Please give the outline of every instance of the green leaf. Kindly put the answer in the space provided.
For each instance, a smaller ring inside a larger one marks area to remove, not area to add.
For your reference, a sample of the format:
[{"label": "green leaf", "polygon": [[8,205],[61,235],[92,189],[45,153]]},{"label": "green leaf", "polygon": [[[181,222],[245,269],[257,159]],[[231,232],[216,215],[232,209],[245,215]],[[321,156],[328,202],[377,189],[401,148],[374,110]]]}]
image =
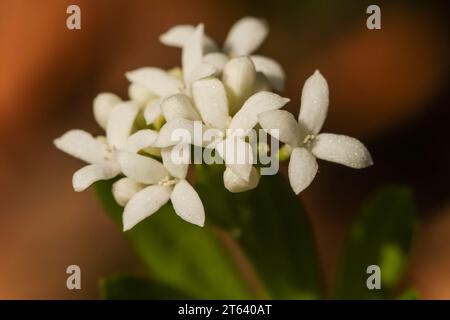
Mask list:
[{"label": "green leaf", "polygon": [[[242,299],[255,298],[251,294],[237,267],[213,229],[209,228],[201,228],[185,222],[175,214],[170,203],[153,215],[139,224],[131,230],[125,233],[135,251],[150,272],[153,279],[174,289],[186,293],[194,298],[209,299]],[[107,211],[118,225],[121,226],[122,208],[116,204],[111,192],[112,181],[101,181],[96,184],[96,190]]]},{"label": "green leaf", "polygon": [[119,275],[105,278],[100,281],[100,289],[102,298],[110,300],[115,299],[185,299],[189,299],[192,297],[173,289],[159,283],[153,282],[147,279],[128,275]]},{"label": "green leaf", "polygon": [[420,299],[419,294],[415,289],[411,288],[409,288],[400,294],[397,298],[399,300],[418,300]]},{"label": "green leaf", "polygon": [[[228,231],[238,242],[270,297],[277,299],[310,299],[321,298],[321,282],[314,241],[304,209],[284,178],[279,175],[262,177],[259,186],[254,190],[237,194],[231,193],[224,188],[222,178],[224,167],[220,166],[197,166],[197,172],[198,182],[196,187],[204,203],[207,214],[207,223],[213,223]],[[216,181],[213,186],[210,181]]]},{"label": "green leaf", "polygon": [[[339,299],[382,299],[391,298],[394,290],[402,276],[407,262],[414,234],[417,228],[416,215],[416,209],[411,190],[404,187],[388,186],[375,193],[363,207],[362,214],[356,223],[352,226],[339,269],[335,291],[335,297]],[[380,267],[381,275],[381,289],[368,290],[366,282],[370,274],[365,273],[369,265],[376,265]]]}]

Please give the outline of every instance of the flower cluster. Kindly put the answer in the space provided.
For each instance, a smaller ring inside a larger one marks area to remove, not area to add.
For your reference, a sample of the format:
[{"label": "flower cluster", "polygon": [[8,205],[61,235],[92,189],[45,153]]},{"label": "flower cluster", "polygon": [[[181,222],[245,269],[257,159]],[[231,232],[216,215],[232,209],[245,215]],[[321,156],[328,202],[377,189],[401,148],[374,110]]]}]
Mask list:
[{"label": "flower cluster", "polygon": [[[284,144],[283,150],[290,156],[289,167],[289,179],[294,192],[298,194],[312,182],[318,170],[317,158],[339,163],[354,168],[363,168],[372,164],[371,156],[362,143],[351,137],[319,132],[326,117],[328,108],[328,86],[324,77],[317,71],[306,80],[303,89],[298,122],[290,112],[281,109],[290,100],[275,93],[283,89],[285,75],[280,65],[272,59],[252,54],[261,44],[269,31],[264,20],[247,16],[235,23],[229,32],[221,52],[215,42],[205,34],[203,25],[194,26],[186,25],[175,26],[161,36],[160,41],[167,45],[182,48],[181,67],[166,71],[155,67],[144,67],[126,73],[129,84],[129,99],[124,101],[113,93],[101,93],[94,100],[93,107],[95,120],[106,132],[105,136],[94,137],[83,130],[71,130],[54,141],[57,148],[88,163],[74,174],[72,183],[75,191],[83,191],[96,181],[120,177],[113,185],[112,192],[118,204],[125,207],[123,214],[123,230],[128,230],[154,213],[170,200],[177,215],[186,221],[200,226],[204,226],[205,216],[204,207],[196,191],[186,179],[190,159],[181,163],[174,160],[173,153],[177,144],[183,144],[195,148],[210,148],[223,159],[226,166],[223,177],[225,187],[231,192],[241,192],[256,188],[260,178],[259,168],[252,162],[253,151],[246,134],[249,130],[259,126],[270,134],[277,132],[276,138]],[[202,137],[195,137],[194,123],[200,123],[202,127],[215,130],[215,137],[208,142]],[[194,139],[179,141],[174,140],[174,131],[184,129],[191,134]],[[245,163],[236,163],[230,155],[230,148],[247,156]]]}]

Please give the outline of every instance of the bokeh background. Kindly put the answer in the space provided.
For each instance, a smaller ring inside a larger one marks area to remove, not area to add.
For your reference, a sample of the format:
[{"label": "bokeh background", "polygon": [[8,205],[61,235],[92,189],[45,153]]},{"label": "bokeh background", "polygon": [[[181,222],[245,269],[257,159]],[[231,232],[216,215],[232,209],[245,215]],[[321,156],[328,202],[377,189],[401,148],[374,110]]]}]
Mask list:
[{"label": "bokeh background", "polygon": [[[139,264],[121,234],[104,213],[93,192],[75,193],[71,187],[71,176],[81,163],[57,150],[52,145],[53,139],[72,127],[100,133],[92,117],[92,100],[99,91],[113,91],[126,98],[127,83],[123,72],[141,66],[150,65],[168,68],[178,64],[180,51],[159,44],[158,36],[174,24],[205,22],[207,33],[222,43],[231,24],[247,14],[268,19],[272,31],[259,52],[281,62],[287,74],[287,87],[283,95],[291,97],[290,110],[298,112],[301,88],[305,79],[317,68],[324,74],[330,85],[330,112],[324,130],[359,137],[370,149],[376,164],[371,169],[356,171],[322,161],[317,179],[301,196],[312,222],[328,290],[332,280],[348,227],[358,213],[361,201],[376,188],[387,183],[400,183],[412,186],[418,203],[422,225],[414,246],[412,259],[404,282],[416,289],[422,298],[450,299],[450,169],[449,126],[450,118],[448,5],[443,1],[376,1],[382,11],[382,29],[371,31],[366,28],[366,7],[376,2],[360,0],[221,1],[201,0],[180,1],[108,0],[48,0],[44,1],[2,0],[0,4],[0,190],[1,200],[0,227],[0,299],[98,298],[97,281],[102,276],[121,271],[141,272]],[[82,291],[66,290],[66,267],[71,264],[80,265],[82,272]],[[81,7],[82,31],[66,30],[66,7],[74,3]]]}]

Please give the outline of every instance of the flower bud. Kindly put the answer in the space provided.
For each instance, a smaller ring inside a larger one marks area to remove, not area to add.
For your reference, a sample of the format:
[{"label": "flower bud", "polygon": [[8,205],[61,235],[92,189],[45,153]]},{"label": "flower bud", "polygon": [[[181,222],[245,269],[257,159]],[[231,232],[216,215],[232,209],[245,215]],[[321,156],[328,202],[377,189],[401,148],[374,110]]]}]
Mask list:
[{"label": "flower bud", "polygon": [[122,101],[118,96],[112,93],[100,93],[95,97],[93,104],[93,109],[94,117],[97,122],[102,128],[106,130],[106,127],[110,113],[114,106],[118,103]]},{"label": "flower bud", "polygon": [[126,177],[119,180],[113,184],[112,188],[112,192],[115,199],[118,204],[122,206],[125,206],[134,194],[135,194],[143,188],[143,185],[139,183],[132,179]]},{"label": "flower bud", "polygon": [[223,82],[228,95],[231,114],[233,114],[239,110],[243,103],[252,93],[256,75],[256,71],[253,63],[249,57],[238,57],[230,60],[225,66],[223,72]]},{"label": "flower bud", "polygon": [[235,193],[247,191],[256,188],[259,183],[260,175],[258,171],[253,167],[252,167],[249,180],[248,182],[236,175],[231,169],[227,167],[225,171],[223,176],[225,188],[231,192]]}]

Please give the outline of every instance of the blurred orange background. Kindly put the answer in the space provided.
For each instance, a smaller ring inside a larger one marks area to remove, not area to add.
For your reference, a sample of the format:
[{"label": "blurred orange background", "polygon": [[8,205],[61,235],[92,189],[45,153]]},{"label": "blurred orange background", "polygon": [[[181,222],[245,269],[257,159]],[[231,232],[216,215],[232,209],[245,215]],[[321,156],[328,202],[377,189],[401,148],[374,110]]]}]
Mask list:
[{"label": "blurred orange background", "polygon": [[[177,0],[154,1],[135,0],[59,1],[3,0],[0,4],[0,140],[2,148],[0,163],[2,211],[0,215],[0,299],[63,299],[98,298],[97,280],[102,276],[121,271],[141,272],[139,264],[121,234],[100,208],[93,192],[74,193],[71,186],[71,176],[81,163],[55,149],[51,140],[73,127],[100,134],[92,116],[92,99],[101,91],[115,92],[126,98],[127,83],[123,73],[137,67],[150,65],[168,68],[177,64],[180,58],[179,50],[163,46],[158,40],[159,35],[175,24],[204,22],[207,33],[221,43],[231,25],[242,16],[251,15],[267,19],[272,31],[259,52],[274,58],[282,64],[287,74],[287,88],[283,95],[291,98],[290,109],[297,114],[303,82],[316,69],[320,69],[330,85],[330,112],[324,130],[358,137],[367,145],[375,161],[375,166],[368,170],[355,172],[343,167],[321,163],[318,178],[301,196],[304,201],[314,228],[328,289],[331,285],[338,257],[349,226],[357,214],[361,201],[376,187],[392,182],[410,185],[414,190],[421,214],[422,225],[405,282],[416,288],[422,298],[450,299],[450,167],[450,155],[448,125],[450,119],[448,6],[444,2],[396,1],[378,1],[382,15],[382,30],[367,30],[366,25],[368,1],[238,1]],[[82,291],[70,291],[65,287],[67,265],[78,264],[82,271]],[[67,30],[66,25],[66,9],[72,3],[81,7],[81,30]]]}]

